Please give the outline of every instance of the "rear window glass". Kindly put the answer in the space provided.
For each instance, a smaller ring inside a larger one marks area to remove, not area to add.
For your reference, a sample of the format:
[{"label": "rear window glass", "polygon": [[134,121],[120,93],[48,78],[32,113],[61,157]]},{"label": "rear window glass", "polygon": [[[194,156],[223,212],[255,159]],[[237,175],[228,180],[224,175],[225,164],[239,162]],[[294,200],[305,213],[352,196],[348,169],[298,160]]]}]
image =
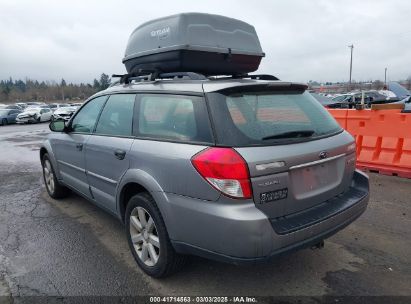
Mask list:
[{"label": "rear window glass", "polygon": [[149,94],[145,95],[140,95],[139,101],[138,130],[138,135],[143,137],[155,138],[167,140],[173,140],[187,142],[203,142],[210,143],[212,140],[205,104],[203,98],[195,96],[171,95],[167,94]]},{"label": "rear window glass", "polygon": [[213,121],[216,127],[217,139],[219,144],[234,146],[263,145],[291,143],[296,141],[311,140],[316,138],[333,134],[341,130],[339,125],[317,100],[308,93],[266,92],[244,92],[227,95],[220,93],[212,93],[208,94]]}]

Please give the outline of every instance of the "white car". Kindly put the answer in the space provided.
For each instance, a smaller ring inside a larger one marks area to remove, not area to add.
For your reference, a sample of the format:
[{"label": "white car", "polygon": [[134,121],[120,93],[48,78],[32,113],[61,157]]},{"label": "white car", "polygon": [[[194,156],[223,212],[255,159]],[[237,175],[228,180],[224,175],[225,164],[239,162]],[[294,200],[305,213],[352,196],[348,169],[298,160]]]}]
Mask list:
[{"label": "white car", "polygon": [[28,108],[23,112],[17,115],[16,122],[21,124],[24,123],[31,123],[49,121],[51,120],[52,113],[50,109],[51,108]]},{"label": "white car", "polygon": [[52,116],[52,120],[61,119],[68,121],[75,112],[77,111],[78,107],[74,106],[68,106],[66,107],[62,107],[55,110]]},{"label": "white car", "polygon": [[67,104],[63,104],[51,103],[53,104],[48,104],[48,105],[53,113],[55,113],[53,112],[61,108],[68,107],[71,105]]}]

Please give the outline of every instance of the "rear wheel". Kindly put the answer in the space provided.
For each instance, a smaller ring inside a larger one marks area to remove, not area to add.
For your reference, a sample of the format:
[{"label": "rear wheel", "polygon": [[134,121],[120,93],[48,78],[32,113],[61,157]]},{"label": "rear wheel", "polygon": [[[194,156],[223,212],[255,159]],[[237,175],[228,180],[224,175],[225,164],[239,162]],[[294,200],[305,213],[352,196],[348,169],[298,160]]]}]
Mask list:
[{"label": "rear wheel", "polygon": [[55,172],[53,168],[50,160],[48,154],[45,154],[42,159],[43,175],[44,180],[47,192],[52,198],[57,199],[67,197],[69,193],[69,189],[59,183],[56,177]]},{"label": "rear wheel", "polygon": [[8,120],[5,118],[3,118],[2,121],[2,125],[7,125],[8,124]]},{"label": "rear wheel", "polygon": [[187,257],[177,254],[172,246],[168,236],[167,230],[160,212],[153,198],[147,193],[141,193],[132,197],[127,205],[126,214],[126,232],[130,248],[137,263],[144,272],[151,276],[159,278],[168,276],[179,270],[184,264]]}]

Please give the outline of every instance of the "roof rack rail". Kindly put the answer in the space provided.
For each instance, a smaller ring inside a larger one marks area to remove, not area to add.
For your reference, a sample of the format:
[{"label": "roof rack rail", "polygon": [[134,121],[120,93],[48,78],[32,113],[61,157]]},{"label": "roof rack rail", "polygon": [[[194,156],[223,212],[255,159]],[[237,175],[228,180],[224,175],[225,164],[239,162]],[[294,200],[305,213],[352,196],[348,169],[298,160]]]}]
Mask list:
[{"label": "roof rack rail", "polygon": [[113,74],[112,77],[115,78],[120,78],[119,84],[129,84],[132,80],[139,81],[153,81],[157,79],[179,79],[188,78],[191,80],[206,80],[207,78],[203,75],[198,73],[190,72],[184,72],[162,73],[157,70],[138,70],[140,71],[121,75]]},{"label": "roof rack rail", "polygon": [[238,75],[234,75],[222,77],[215,76],[217,77],[210,77],[210,78],[218,80],[227,79],[245,79],[247,78],[257,80],[278,80],[280,79],[275,76],[267,74],[255,74],[251,75],[247,74],[236,74]]}]

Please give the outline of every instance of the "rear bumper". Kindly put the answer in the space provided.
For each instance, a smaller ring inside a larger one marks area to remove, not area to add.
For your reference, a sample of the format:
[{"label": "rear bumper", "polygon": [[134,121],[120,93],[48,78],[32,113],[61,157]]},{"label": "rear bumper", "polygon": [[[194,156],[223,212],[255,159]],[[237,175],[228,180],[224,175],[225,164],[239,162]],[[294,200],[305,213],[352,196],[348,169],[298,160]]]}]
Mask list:
[{"label": "rear bumper", "polygon": [[[327,213],[324,208],[318,208],[318,216],[313,216],[315,210],[302,215],[296,215],[287,222],[293,224],[290,230],[285,230],[286,225],[282,225],[280,231],[267,216],[257,209],[252,201],[240,203],[223,197],[217,202],[196,201],[191,198],[178,199],[177,196],[169,200],[171,216],[165,218],[166,223],[172,243],[177,252],[184,254],[192,254],[216,260],[237,264],[261,262],[286,253],[311,246],[331,236],[348,225],[356,219],[365,211],[369,198],[369,187],[368,176],[356,170],[351,187],[352,192],[347,191],[348,195],[352,193],[357,193],[340,204],[341,208],[329,208]],[[301,222],[304,217],[305,221]]]}]

